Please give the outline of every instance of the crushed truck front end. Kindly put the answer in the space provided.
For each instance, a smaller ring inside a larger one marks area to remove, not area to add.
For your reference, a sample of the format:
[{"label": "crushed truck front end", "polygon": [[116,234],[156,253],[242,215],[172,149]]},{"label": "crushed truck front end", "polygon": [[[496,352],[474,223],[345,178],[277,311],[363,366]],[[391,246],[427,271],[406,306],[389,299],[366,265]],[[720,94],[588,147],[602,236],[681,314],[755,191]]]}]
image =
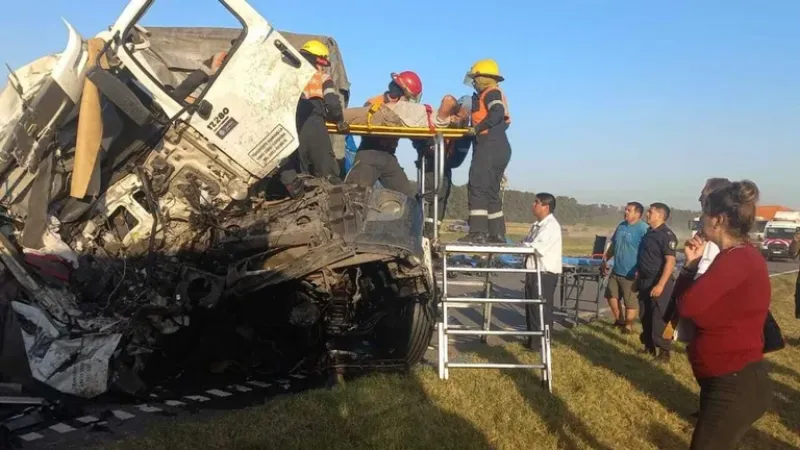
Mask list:
[{"label": "crushed truck front end", "polygon": [[[244,368],[269,359],[272,370],[384,366],[409,367],[421,359],[432,333],[434,286],[429,243],[422,238],[422,213],[418,201],[397,192],[331,184],[321,179],[305,178],[300,196],[290,199],[274,174],[297,147],[295,112],[299,95],[314,71],[291,43],[243,0],[219,1],[241,23],[241,29],[145,28],[140,21],[156,1],[132,0],[113,26],[86,43],[69,25],[69,45],[62,55],[43,58],[14,73],[19,80],[0,94],[3,230],[3,281],[20,286],[20,293],[10,301],[21,321],[36,325],[8,331],[22,334],[32,376],[65,393],[91,398],[112,388],[132,392],[193,367],[205,367],[221,360],[235,360]],[[75,195],[75,172],[87,173],[82,195]],[[43,340],[49,342],[49,354],[35,350]],[[77,376],[88,368],[98,376],[88,378]],[[81,96],[87,86],[99,96]],[[75,340],[93,343],[88,348],[75,345]],[[99,55],[87,54],[100,43]],[[75,361],[59,368],[55,361]],[[57,260],[55,273],[48,263]]]}]

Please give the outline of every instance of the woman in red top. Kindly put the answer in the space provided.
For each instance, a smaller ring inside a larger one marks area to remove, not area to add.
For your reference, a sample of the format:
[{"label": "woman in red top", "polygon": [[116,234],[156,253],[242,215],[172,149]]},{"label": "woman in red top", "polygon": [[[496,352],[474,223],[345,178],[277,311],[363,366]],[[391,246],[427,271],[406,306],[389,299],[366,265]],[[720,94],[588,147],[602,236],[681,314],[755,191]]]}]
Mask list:
[{"label": "woman in red top", "polygon": [[[703,198],[702,231],[685,245],[686,262],[674,290],[680,315],[696,323],[697,333],[688,345],[689,359],[695,376],[700,386],[700,408],[698,421],[692,438],[691,449],[732,449],[750,426],[764,414],[770,405],[772,394],[771,385],[763,359],[763,329],[770,303],[771,290],[767,266],[763,257],[756,248],[749,244],[747,237],[755,221],[755,209],[759,194],[756,185],[749,181],[731,183],[709,193]],[[693,280],[707,240],[714,243],[720,248],[720,252],[702,277]]]}]

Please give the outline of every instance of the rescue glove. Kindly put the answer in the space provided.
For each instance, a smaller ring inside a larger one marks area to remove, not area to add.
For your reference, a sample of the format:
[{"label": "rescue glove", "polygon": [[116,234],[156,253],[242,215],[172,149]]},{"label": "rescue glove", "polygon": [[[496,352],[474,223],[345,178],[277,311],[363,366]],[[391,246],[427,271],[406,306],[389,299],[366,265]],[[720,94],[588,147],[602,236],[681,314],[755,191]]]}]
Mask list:
[{"label": "rescue glove", "polygon": [[350,129],[348,124],[343,121],[339,121],[336,125],[337,132],[342,133],[347,133]]},{"label": "rescue glove", "polygon": [[476,135],[476,131],[474,127],[468,127],[467,129],[467,133],[464,135],[468,137],[473,137]]}]

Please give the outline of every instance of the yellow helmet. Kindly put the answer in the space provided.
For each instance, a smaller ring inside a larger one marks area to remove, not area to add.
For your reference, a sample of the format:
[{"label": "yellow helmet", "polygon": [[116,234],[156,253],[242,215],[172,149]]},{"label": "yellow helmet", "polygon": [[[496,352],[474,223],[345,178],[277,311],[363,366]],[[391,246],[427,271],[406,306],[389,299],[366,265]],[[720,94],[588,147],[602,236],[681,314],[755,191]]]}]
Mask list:
[{"label": "yellow helmet", "polygon": [[327,59],[329,58],[329,49],[325,44],[318,40],[309,40],[302,46],[301,50],[306,52],[317,57]]},{"label": "yellow helmet", "polygon": [[466,78],[471,79],[477,76],[487,76],[495,78],[498,81],[503,81],[504,79],[500,74],[499,67],[496,61],[492,59],[482,59],[475,63],[467,74]]}]

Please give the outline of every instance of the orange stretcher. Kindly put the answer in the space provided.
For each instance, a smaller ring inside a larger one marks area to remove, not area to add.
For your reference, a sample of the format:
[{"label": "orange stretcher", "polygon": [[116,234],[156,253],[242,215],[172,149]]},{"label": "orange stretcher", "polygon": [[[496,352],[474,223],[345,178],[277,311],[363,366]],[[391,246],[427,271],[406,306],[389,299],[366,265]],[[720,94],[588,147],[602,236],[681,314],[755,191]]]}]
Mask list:
[{"label": "orange stretcher", "polygon": [[351,125],[348,131],[344,133],[338,132],[335,123],[326,122],[326,126],[329,133],[334,134],[344,134],[364,136],[398,137],[399,138],[431,138],[441,134],[443,138],[447,139],[460,138],[464,137],[468,131],[466,128],[440,128],[418,127],[399,127],[364,125]]}]

